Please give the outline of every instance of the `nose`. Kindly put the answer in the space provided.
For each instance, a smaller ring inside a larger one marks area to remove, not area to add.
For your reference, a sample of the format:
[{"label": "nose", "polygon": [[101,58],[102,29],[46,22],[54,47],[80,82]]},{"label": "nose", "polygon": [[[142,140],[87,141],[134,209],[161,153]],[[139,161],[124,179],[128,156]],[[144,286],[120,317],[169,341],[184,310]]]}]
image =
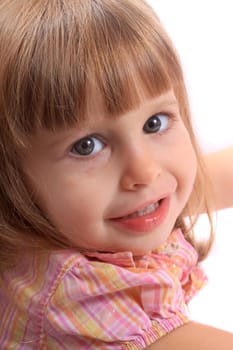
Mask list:
[{"label": "nose", "polygon": [[155,156],[155,151],[151,145],[143,146],[144,147],[137,145],[136,147],[132,147],[127,149],[123,156],[123,162],[121,162],[122,169],[121,178],[120,184],[122,189],[127,190],[133,191],[137,190],[142,187],[150,186],[156,179],[160,175],[161,171],[161,167],[158,161]]}]

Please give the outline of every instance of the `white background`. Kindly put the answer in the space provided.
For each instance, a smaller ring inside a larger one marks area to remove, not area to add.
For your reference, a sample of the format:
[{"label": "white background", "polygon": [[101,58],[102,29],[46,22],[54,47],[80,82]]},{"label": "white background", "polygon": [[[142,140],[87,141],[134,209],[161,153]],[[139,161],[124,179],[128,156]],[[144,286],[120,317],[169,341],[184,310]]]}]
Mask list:
[{"label": "white background", "polygon": [[233,143],[233,135],[232,131],[233,127],[233,4],[232,0],[149,0],[148,2],[153,6],[165,26],[173,41],[178,51],[182,61],[187,83],[195,126],[197,126],[197,132],[204,151],[209,151],[222,148]]},{"label": "white background", "polygon": [[[148,0],[159,16],[165,26],[179,53],[182,62],[187,84],[193,116],[193,123],[203,152],[208,152],[220,149],[233,144],[233,0]],[[204,263],[205,268],[209,278],[209,285],[190,303],[191,317],[197,321],[233,332],[233,275],[231,271],[233,267],[233,208],[219,212],[216,230],[216,240],[212,252]],[[206,225],[205,215],[199,220],[196,230],[203,235],[209,229]]]}]

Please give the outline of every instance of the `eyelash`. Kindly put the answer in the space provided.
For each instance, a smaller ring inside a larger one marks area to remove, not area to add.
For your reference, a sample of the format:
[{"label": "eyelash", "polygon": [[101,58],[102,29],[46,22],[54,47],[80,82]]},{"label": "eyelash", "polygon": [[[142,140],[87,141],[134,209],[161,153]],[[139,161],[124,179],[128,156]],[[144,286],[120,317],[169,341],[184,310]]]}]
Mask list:
[{"label": "eyelash", "polygon": [[97,135],[93,134],[89,134],[91,135],[87,135],[80,139],[74,142],[71,146],[69,152],[71,154],[75,157],[76,157],[82,160],[88,160],[94,158],[96,154],[100,152],[101,151],[98,151],[93,154],[88,154],[84,155],[73,152],[74,149],[77,144],[80,143],[80,146],[82,141],[85,142],[89,141],[89,140],[93,141],[93,139],[98,140],[96,141],[102,144],[102,151],[105,147],[105,143],[101,137]]},{"label": "eyelash", "polygon": [[[74,142],[69,149],[69,153],[73,156],[80,159],[80,160],[84,160],[86,161],[90,160],[96,156],[96,154],[101,153],[101,151],[105,149],[106,144],[103,140],[99,135],[91,134],[87,135],[80,139]],[[165,134],[173,128],[174,122],[176,122],[178,118],[173,114],[169,112],[160,112],[155,114],[148,118],[147,119],[144,124],[142,130],[146,133],[150,133],[160,137]],[[73,151],[76,145],[79,143],[81,144],[82,141],[86,142],[89,140],[88,139],[93,141],[93,139],[97,140],[100,143],[102,143],[102,148],[100,151],[96,151],[93,155],[92,151],[94,150],[92,150],[90,154],[83,154],[83,155],[76,152],[76,155]],[[147,122],[148,122],[154,118],[159,117],[157,116],[162,116],[167,117],[167,124],[164,130],[156,132],[145,132],[144,127],[145,127]]]},{"label": "eyelash", "polygon": [[[149,118],[148,118],[144,124],[143,129],[144,132],[147,133],[155,134],[157,136],[161,136],[171,129],[171,128],[175,119],[174,115],[170,113],[164,112],[160,112],[153,115]],[[155,130],[148,130],[148,133],[146,130],[146,124],[151,122],[152,120],[152,124],[151,127],[153,127],[153,122],[154,122],[157,117],[156,123],[159,119],[160,122],[158,126],[154,125],[155,127],[160,129],[157,131]],[[162,127],[161,117],[163,117],[167,118],[166,123],[164,130],[160,130]]]},{"label": "eyelash", "polygon": [[164,112],[163,114],[167,115],[169,119],[167,130],[165,130],[165,132],[168,131],[172,130],[175,125],[175,123],[176,123],[181,120],[180,119],[178,116],[179,115],[174,113],[168,112]]}]

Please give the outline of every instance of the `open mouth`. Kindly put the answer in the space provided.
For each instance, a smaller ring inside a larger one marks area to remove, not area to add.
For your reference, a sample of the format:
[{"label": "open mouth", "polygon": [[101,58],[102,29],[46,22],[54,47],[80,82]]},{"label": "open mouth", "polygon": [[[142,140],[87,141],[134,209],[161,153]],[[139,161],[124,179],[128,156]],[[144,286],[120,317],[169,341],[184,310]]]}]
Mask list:
[{"label": "open mouth", "polygon": [[112,219],[111,222],[118,226],[121,229],[137,233],[143,233],[150,232],[161,224],[165,219],[168,213],[170,205],[170,196],[163,198],[156,202],[149,204],[143,208],[124,216]]},{"label": "open mouth", "polygon": [[135,218],[144,216],[150,214],[156,210],[159,207],[161,200],[159,201],[151,204],[144,208],[133,213],[123,217],[120,218],[122,219],[133,219]]}]

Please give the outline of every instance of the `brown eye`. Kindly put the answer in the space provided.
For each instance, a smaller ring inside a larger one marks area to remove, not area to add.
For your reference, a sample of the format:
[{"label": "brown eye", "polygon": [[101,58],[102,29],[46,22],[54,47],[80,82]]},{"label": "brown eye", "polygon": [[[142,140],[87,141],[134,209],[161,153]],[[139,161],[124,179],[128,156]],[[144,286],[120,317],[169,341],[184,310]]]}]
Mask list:
[{"label": "brown eye", "polygon": [[163,114],[157,114],[155,115],[154,115],[147,120],[143,127],[143,131],[146,133],[158,133],[164,131],[168,126],[168,122],[169,118],[167,115]]},{"label": "brown eye", "polygon": [[87,136],[89,137],[85,137],[73,144],[72,148],[71,149],[71,153],[76,154],[74,155],[85,156],[94,155],[102,150],[104,146],[102,142],[97,138],[92,136]]}]

